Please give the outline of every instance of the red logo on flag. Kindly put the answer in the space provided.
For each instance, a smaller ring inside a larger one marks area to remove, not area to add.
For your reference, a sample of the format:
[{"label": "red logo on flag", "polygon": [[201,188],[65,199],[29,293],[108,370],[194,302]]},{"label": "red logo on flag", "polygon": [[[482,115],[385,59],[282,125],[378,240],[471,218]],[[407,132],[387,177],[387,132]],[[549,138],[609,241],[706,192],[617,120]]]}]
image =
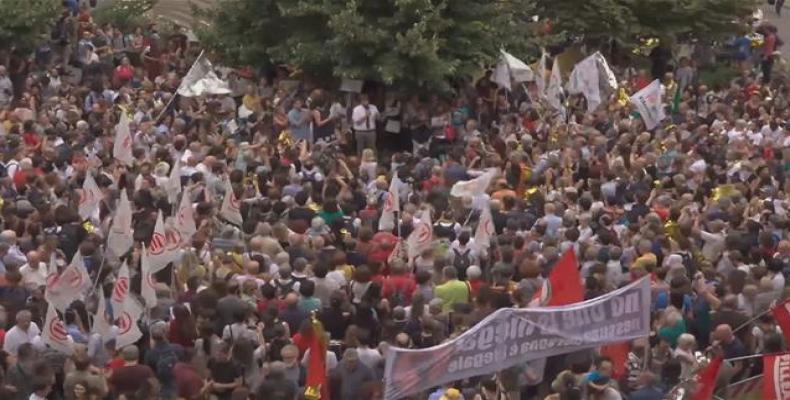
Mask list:
[{"label": "red logo on flag", "polygon": [[178,249],[181,242],[181,237],[180,233],[176,230],[166,230],[166,240],[167,238],[166,244],[167,250],[173,251]]},{"label": "red logo on flag", "polygon": [[146,277],[146,281],[149,286],[153,288],[154,286],[155,288],[156,280],[153,275],[153,274],[148,273]]},{"label": "red logo on flag", "polygon": [[92,192],[84,189],[77,189],[79,196],[79,205],[83,205],[93,201],[94,196]]},{"label": "red logo on flag", "polygon": [[62,277],[68,284],[72,288],[77,288],[81,287],[84,282],[83,277],[76,268],[72,266],[68,268],[63,272]]},{"label": "red logo on flag", "polygon": [[386,198],[384,204],[384,211],[392,211],[394,207],[394,203],[392,199],[392,195],[390,192]]},{"label": "red logo on flag", "polygon": [[234,210],[239,210],[240,208],[240,203],[238,199],[233,191],[231,191],[230,194],[230,199],[229,204],[230,202],[230,207]]},{"label": "red logo on flag", "polygon": [[118,322],[118,326],[119,330],[118,334],[121,335],[128,333],[132,328],[135,321],[133,321],[131,315],[126,311],[124,311],[119,318]]},{"label": "red logo on flag", "polygon": [[163,253],[167,244],[167,237],[159,232],[154,232],[150,244],[149,250],[151,254],[155,255],[159,255]]},{"label": "red logo on flag", "polygon": [[417,234],[418,242],[422,244],[426,243],[431,240],[431,233],[428,224],[424,223],[420,223],[417,228]]},{"label": "red logo on flag", "polygon": [[129,286],[129,282],[127,277],[120,277],[116,283],[114,288],[113,295],[113,301],[120,302],[124,300],[128,292]]},{"label": "red logo on flag", "polygon": [[48,327],[49,336],[54,340],[59,342],[63,342],[67,341],[67,332],[61,321],[56,317],[50,320]]}]

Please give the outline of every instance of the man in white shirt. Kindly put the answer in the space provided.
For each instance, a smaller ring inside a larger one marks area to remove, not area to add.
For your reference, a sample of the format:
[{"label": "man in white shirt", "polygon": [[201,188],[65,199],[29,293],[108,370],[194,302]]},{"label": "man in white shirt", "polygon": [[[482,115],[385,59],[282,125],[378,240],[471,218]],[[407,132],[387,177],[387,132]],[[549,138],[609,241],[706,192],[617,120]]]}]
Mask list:
[{"label": "man in white shirt", "polygon": [[41,286],[45,286],[48,272],[46,263],[40,261],[40,254],[36,251],[31,251],[27,253],[27,258],[28,262],[21,267],[20,267],[19,271],[22,276],[22,282],[25,287],[30,290],[34,290]]},{"label": "man in white shirt", "polygon": [[360,99],[361,103],[353,109],[352,116],[353,128],[355,132],[356,145],[357,149],[357,155],[361,156],[364,149],[367,148],[376,149],[376,121],[379,116],[379,112],[376,106],[370,104],[368,96],[363,94]]},{"label": "man in white shirt", "polygon": [[16,357],[19,346],[25,343],[32,343],[33,341],[40,333],[39,327],[31,321],[32,316],[29,310],[23,310],[16,313],[16,324],[5,335],[3,346],[3,351]]},{"label": "man in white shirt", "polygon": [[0,66],[0,106],[4,107],[10,103],[13,97],[13,86],[11,81],[7,74],[7,70],[4,66]]}]

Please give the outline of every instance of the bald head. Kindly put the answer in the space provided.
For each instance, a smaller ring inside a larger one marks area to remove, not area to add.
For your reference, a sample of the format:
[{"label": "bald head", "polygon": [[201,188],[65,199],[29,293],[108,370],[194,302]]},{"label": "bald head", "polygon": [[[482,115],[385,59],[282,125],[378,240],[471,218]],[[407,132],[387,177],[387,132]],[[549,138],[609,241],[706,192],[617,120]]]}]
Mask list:
[{"label": "bald head", "polygon": [[725,344],[733,340],[733,332],[731,327],[727,324],[721,324],[716,327],[712,335],[712,336],[715,341],[719,341]]}]

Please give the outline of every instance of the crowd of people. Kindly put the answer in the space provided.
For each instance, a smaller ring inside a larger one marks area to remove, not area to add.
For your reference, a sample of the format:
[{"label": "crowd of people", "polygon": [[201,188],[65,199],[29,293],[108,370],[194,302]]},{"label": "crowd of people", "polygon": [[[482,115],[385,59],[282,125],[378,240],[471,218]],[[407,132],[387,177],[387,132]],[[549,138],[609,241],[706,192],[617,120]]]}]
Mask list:
[{"label": "crowd of people", "polygon": [[[617,90],[589,113],[581,96],[570,96],[565,114],[545,103],[535,84],[523,93],[505,92],[487,79],[457,84],[451,93],[412,96],[348,94],[298,81],[283,68],[274,71],[232,70],[226,75],[231,94],[187,97],[173,95],[200,50],[180,35],[163,36],[154,24],[128,33],[93,21],[90,8],[69,3],[48,42],[31,55],[14,53],[0,71],[0,146],[4,158],[0,172],[0,306],[0,399],[237,399],[286,400],[304,398],[309,349],[306,340],[319,320],[328,336],[327,371],[331,400],[381,399],[384,362],[389,346],[421,349],[451,340],[500,307],[527,307],[563,251],[575,250],[588,300],[648,275],[652,289],[651,336],[628,344],[624,358],[594,348],[548,359],[542,377],[530,376],[522,366],[449,384],[413,398],[422,400],[613,399],[658,400],[699,372],[707,356],[724,355],[717,391],[761,373],[762,363],[741,356],[782,351],[787,344],[767,310],[783,297],[790,266],[789,203],[790,88],[770,77],[777,44],[775,29],[766,31],[767,48],[731,82],[720,87],[705,86],[693,59],[684,58],[651,72],[615,69],[628,95],[660,79],[668,117],[650,132]],[[180,163],[179,184],[193,206],[197,232],[181,247],[178,259],[156,274],[156,303],[138,323],[144,336],[135,343],[117,347],[117,337],[98,334],[94,328],[100,293],[113,294],[122,262],[129,264],[132,297],[141,295],[141,255],[153,234],[158,214],[172,215],[176,206],[168,196],[171,169]],[[42,341],[51,259],[61,272],[79,252],[94,285],[59,315],[74,349],[68,355]],[[123,191],[132,202],[133,250],[117,256],[107,251],[106,239]],[[431,246],[410,259],[400,248],[426,209],[433,223]],[[130,115],[134,161],[130,167],[112,156],[116,125],[124,112]],[[450,188],[491,168],[498,172],[483,195],[473,197],[451,197]],[[102,195],[98,214],[85,219],[77,212],[86,173],[94,177]],[[474,243],[474,233],[482,211],[489,206],[496,232],[487,246]],[[240,203],[241,225],[219,215],[228,180]],[[393,224],[379,224],[394,175],[401,209]]]}]

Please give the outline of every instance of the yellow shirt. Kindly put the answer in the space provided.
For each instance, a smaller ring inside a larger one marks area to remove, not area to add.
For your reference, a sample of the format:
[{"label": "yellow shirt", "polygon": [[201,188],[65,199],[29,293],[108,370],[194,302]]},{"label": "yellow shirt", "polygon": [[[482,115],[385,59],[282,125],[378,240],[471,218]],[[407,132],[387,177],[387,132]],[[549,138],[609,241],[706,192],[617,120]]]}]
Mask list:
[{"label": "yellow shirt", "polygon": [[442,300],[442,306],[444,313],[452,310],[454,304],[459,303],[468,303],[469,301],[470,289],[468,283],[455,279],[454,279],[436,287],[435,292],[436,297]]}]

